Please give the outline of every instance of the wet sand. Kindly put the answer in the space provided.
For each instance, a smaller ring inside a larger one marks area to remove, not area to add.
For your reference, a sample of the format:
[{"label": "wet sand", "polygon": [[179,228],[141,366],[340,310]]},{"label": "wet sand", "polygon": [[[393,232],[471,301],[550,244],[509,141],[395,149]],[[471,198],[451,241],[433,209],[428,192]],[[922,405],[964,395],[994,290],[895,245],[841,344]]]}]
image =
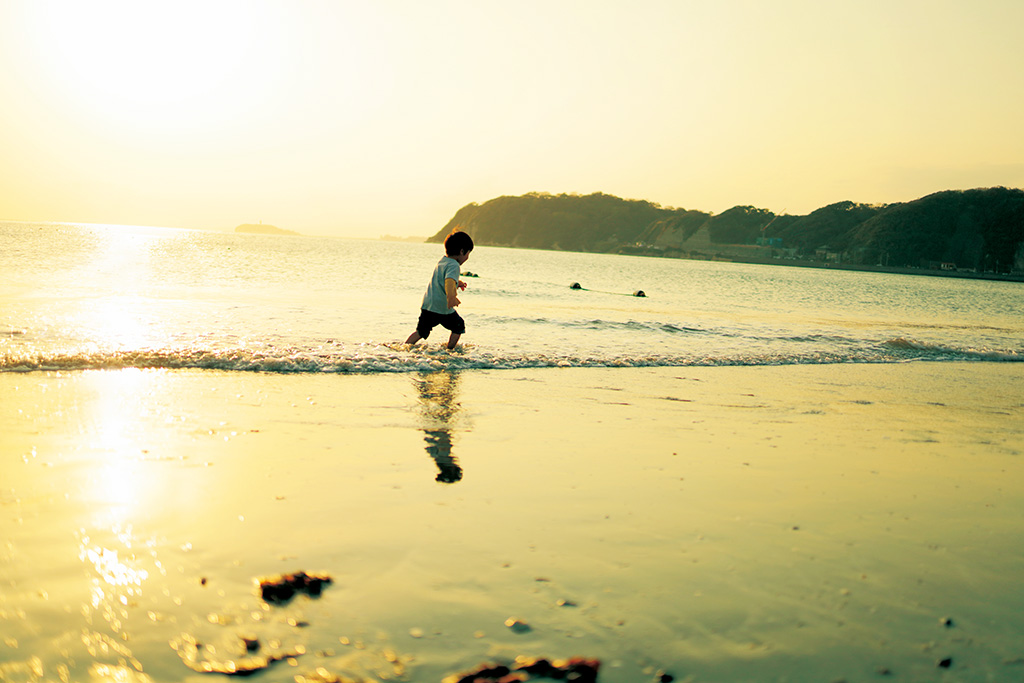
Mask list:
[{"label": "wet sand", "polygon": [[[600,658],[603,683],[654,680],[664,671],[680,681],[1022,680],[1024,672],[1024,365],[1009,363],[911,363],[883,365],[489,371],[424,375],[280,375],[187,370],[0,374],[0,446],[5,457],[0,495],[0,681],[64,680],[207,681],[228,677],[199,671],[266,660],[254,681],[353,679],[431,681],[517,656]],[[301,592],[283,602],[264,601],[258,579],[298,571],[331,577],[318,596]]]}]

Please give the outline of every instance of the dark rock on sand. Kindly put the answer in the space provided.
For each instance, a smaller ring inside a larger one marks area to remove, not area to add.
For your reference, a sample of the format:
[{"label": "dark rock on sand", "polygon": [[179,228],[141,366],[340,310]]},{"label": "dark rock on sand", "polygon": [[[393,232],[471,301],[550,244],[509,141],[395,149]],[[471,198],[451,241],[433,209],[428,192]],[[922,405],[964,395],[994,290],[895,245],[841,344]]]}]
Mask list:
[{"label": "dark rock on sand", "polygon": [[526,633],[532,631],[532,627],[527,623],[519,619],[510,616],[504,623],[509,629],[518,634]]},{"label": "dark rock on sand", "polygon": [[551,661],[544,659],[517,657],[515,664],[511,666],[499,665],[483,665],[479,669],[463,674],[458,674],[445,678],[443,683],[501,683],[505,681],[528,681],[536,679],[565,680],[577,683],[596,683],[600,662],[596,659],[587,659],[579,657],[560,661]]},{"label": "dark rock on sand", "polygon": [[297,593],[304,593],[312,597],[319,597],[324,587],[332,583],[332,579],[325,574],[308,574],[301,571],[291,574],[285,574],[272,577],[259,579],[260,595],[265,602],[281,605],[288,603]]}]

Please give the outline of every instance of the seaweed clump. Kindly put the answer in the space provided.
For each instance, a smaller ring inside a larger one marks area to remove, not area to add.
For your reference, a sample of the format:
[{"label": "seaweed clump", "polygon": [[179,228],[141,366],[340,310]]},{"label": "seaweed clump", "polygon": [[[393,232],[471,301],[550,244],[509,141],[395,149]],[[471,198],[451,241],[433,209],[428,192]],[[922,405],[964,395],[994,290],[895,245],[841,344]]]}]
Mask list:
[{"label": "seaweed clump", "polygon": [[298,594],[303,593],[311,597],[319,597],[326,586],[332,583],[331,577],[325,574],[310,574],[301,571],[289,574],[283,574],[258,580],[260,596],[265,602],[278,605],[285,605]]},{"label": "seaweed clump", "polygon": [[544,679],[577,683],[596,683],[600,660],[577,657],[566,660],[551,661],[541,658],[533,658],[517,657],[514,666],[498,665],[484,665],[473,671],[462,674],[458,674],[445,678],[443,683],[522,683],[537,679]]}]

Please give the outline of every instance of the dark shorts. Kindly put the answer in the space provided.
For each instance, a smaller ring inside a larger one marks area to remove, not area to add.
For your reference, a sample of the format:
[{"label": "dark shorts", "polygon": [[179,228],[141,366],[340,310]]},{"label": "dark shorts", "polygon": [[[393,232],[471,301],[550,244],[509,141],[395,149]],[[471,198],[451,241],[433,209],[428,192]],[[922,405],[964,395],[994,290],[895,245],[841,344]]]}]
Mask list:
[{"label": "dark shorts", "polygon": [[453,333],[461,335],[465,333],[465,322],[457,312],[453,312],[449,314],[441,314],[422,309],[416,328],[417,332],[422,339],[426,339],[429,335],[432,329],[439,324]]}]

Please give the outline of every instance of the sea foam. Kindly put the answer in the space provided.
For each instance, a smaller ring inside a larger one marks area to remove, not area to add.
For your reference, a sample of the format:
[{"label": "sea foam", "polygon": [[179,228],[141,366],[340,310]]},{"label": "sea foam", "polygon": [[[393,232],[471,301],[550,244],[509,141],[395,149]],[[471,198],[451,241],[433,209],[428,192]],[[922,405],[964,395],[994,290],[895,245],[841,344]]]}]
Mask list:
[{"label": "sea foam", "polygon": [[959,349],[896,337],[878,346],[837,352],[779,353],[724,353],[716,355],[600,354],[535,354],[494,351],[474,345],[465,345],[453,351],[441,347],[370,343],[309,348],[252,349],[248,348],[204,349],[162,349],[91,351],[56,353],[0,353],[0,372],[69,371],[134,369],[191,369],[235,372],[364,374],[426,372],[442,370],[514,369],[572,367],[631,367],[744,366],[813,364],[905,362],[911,360],[944,361],[980,360],[1002,362],[1024,361],[1024,355],[1014,352]]}]

